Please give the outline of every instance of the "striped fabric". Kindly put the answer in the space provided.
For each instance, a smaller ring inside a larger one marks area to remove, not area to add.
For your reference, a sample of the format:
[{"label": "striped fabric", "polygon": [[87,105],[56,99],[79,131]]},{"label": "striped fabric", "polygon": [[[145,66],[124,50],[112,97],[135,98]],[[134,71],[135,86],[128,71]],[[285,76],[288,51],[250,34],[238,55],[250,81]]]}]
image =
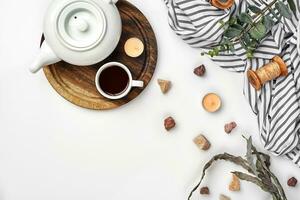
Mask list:
[{"label": "striped fabric", "polygon": [[[244,93],[253,111],[257,116],[261,140],[265,148],[277,156],[284,155],[300,166],[300,96],[300,59],[297,45],[298,33],[297,28],[300,15],[299,10],[299,0],[294,0],[297,7],[297,15],[290,20],[283,18],[280,23],[273,27],[269,35],[263,41],[254,54],[254,59],[247,59],[245,50],[238,43],[234,45],[235,53],[223,53],[211,59],[223,68],[231,71],[242,72],[245,78],[244,85]],[[225,22],[234,14],[245,11],[249,3],[255,5],[261,8],[265,7],[256,0],[236,0],[235,5],[229,10],[220,10],[210,5],[209,0],[164,0],[168,8],[169,24],[176,34],[192,47],[199,48],[203,51],[207,51],[220,42],[224,31],[219,22],[221,19]],[[257,69],[270,61],[276,55],[280,55],[288,65],[288,69],[289,73],[287,77],[281,77],[276,80],[267,83],[260,91],[256,91],[249,83],[245,72],[249,69]],[[268,3],[270,1],[264,0]]]}]

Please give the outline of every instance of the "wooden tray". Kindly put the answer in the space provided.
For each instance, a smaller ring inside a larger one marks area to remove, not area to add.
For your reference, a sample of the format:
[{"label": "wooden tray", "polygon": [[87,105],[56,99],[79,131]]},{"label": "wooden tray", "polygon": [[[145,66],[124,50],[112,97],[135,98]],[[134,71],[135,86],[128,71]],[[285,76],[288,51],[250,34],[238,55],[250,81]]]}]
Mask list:
[{"label": "wooden tray", "polygon": [[[156,68],[157,56],[157,45],[155,35],[151,26],[145,16],[134,6],[130,3],[124,0],[120,0],[117,4],[123,23],[122,34],[120,41],[115,51],[106,59],[100,63],[93,66],[81,67],[76,66],[63,62],[58,63],[44,67],[44,72],[48,80],[54,89],[64,98],[74,104],[87,109],[102,110],[113,109],[121,106],[129,102],[135,98],[146,88],[150,81]],[[128,66],[135,80],[144,80],[145,87],[141,89],[137,88],[132,89],[128,96],[119,100],[109,100],[100,95],[96,88],[94,81],[97,70],[98,70],[104,63],[115,61],[120,62]],[[136,37],[142,40],[145,46],[145,51],[139,58],[131,58],[126,55],[124,51],[124,45],[127,39],[132,37]]]}]

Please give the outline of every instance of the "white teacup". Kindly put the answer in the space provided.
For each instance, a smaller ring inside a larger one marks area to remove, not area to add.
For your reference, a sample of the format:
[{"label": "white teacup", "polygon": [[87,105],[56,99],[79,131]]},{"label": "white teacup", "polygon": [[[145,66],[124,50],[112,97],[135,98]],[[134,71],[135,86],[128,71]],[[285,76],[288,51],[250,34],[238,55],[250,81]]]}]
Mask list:
[{"label": "white teacup", "polygon": [[117,62],[109,62],[111,63],[107,63],[101,67],[100,68],[97,73],[95,79],[95,81],[97,89],[101,95],[109,99],[115,100],[120,99],[128,95],[131,90],[133,87],[137,87],[141,88],[145,86],[143,81],[133,80],[132,75],[129,69],[124,64]]}]

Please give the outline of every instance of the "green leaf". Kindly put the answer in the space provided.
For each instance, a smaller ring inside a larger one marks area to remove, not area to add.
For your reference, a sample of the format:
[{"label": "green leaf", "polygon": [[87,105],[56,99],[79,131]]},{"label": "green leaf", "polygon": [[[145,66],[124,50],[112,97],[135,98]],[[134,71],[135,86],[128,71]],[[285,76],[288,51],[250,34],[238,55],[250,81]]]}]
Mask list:
[{"label": "green leaf", "polygon": [[232,17],[230,18],[228,23],[230,24],[228,25],[232,25],[235,24],[237,22],[237,18],[236,17]]},{"label": "green leaf", "polygon": [[228,38],[233,38],[239,35],[239,34],[243,31],[235,28],[230,27],[224,32],[224,36]]},{"label": "green leaf", "polygon": [[282,2],[280,1],[278,1],[275,5],[276,8],[283,17],[290,19],[292,18],[292,15],[290,10],[289,7]]},{"label": "green leaf", "polygon": [[249,5],[249,9],[254,13],[258,13],[261,12],[261,9],[256,6],[252,5]]},{"label": "green leaf", "polygon": [[263,23],[261,22],[257,24],[250,30],[250,36],[255,39],[258,40],[260,40],[264,38],[267,32],[267,30]]},{"label": "green leaf", "polygon": [[294,0],[287,0],[288,3],[290,8],[296,17],[297,13],[296,14],[297,11],[296,6],[294,2]]},{"label": "green leaf", "polygon": [[241,13],[238,17],[240,21],[244,23],[251,24],[253,20],[249,14],[245,13]]},{"label": "green leaf", "polygon": [[238,24],[235,24],[231,25],[231,27],[239,30],[243,30],[244,28],[244,27]]},{"label": "green leaf", "polygon": [[246,45],[246,46],[250,46],[251,42],[251,39],[249,33],[248,33],[244,35],[243,39]]},{"label": "green leaf", "polygon": [[275,23],[274,23],[273,19],[269,16],[264,16],[263,19],[263,23],[267,30],[271,30],[271,29]]},{"label": "green leaf", "polygon": [[243,41],[240,42],[240,43],[244,50],[245,48],[246,50],[247,46],[246,43]]}]

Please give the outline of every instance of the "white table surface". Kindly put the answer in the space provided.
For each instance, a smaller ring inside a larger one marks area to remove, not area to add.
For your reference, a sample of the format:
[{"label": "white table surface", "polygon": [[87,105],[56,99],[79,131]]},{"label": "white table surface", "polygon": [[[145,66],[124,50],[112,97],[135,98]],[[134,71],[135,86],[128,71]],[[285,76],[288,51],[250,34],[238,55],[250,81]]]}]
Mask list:
[{"label": "white table surface", "polygon": [[[27,69],[37,53],[40,36],[42,32],[42,19],[50,0],[0,0],[0,55],[1,61],[0,70],[0,200],[80,200],[84,199],[93,200],[99,199],[112,200],[122,199],[129,200],[164,200],[168,199],[177,200],[186,199],[188,192],[200,175],[203,165],[212,155],[226,151],[236,154],[245,154],[245,146],[241,134],[253,135],[255,144],[262,147],[257,132],[256,119],[242,94],[243,78],[241,74],[234,74],[221,69],[208,60],[201,58],[199,51],[191,48],[182,42],[168,27],[166,10],[161,0],[129,0],[143,11],[153,26],[159,46],[159,59],[153,80],[143,94],[126,106],[112,111],[100,112],[91,111],[74,106],[58,95],[51,87],[41,72],[35,75],[30,74]],[[248,183],[242,183],[242,192],[230,193],[227,188],[231,177],[229,172],[234,169],[233,165],[222,162],[209,172],[204,184],[209,186],[212,194],[208,197],[200,197],[196,195],[194,199],[217,199],[221,192],[235,199],[251,200],[270,199],[268,195]],[[272,168],[284,186],[289,200],[297,200],[300,192],[300,186],[293,188],[286,188],[287,177],[294,176],[300,179],[300,169],[284,158],[272,158]],[[207,92],[216,92],[221,95],[224,105],[220,113],[208,114],[201,108],[201,99]],[[193,144],[192,139],[200,133],[205,134],[212,144],[212,148],[207,152],[202,152]],[[162,95],[156,82],[157,77],[173,80],[173,88],[167,96]],[[177,127],[168,134],[163,127],[163,119],[171,115],[177,120]],[[199,78],[192,74],[194,67],[203,63],[207,66],[207,77]],[[224,123],[232,120],[237,121],[238,127],[231,136],[223,132]]]}]

